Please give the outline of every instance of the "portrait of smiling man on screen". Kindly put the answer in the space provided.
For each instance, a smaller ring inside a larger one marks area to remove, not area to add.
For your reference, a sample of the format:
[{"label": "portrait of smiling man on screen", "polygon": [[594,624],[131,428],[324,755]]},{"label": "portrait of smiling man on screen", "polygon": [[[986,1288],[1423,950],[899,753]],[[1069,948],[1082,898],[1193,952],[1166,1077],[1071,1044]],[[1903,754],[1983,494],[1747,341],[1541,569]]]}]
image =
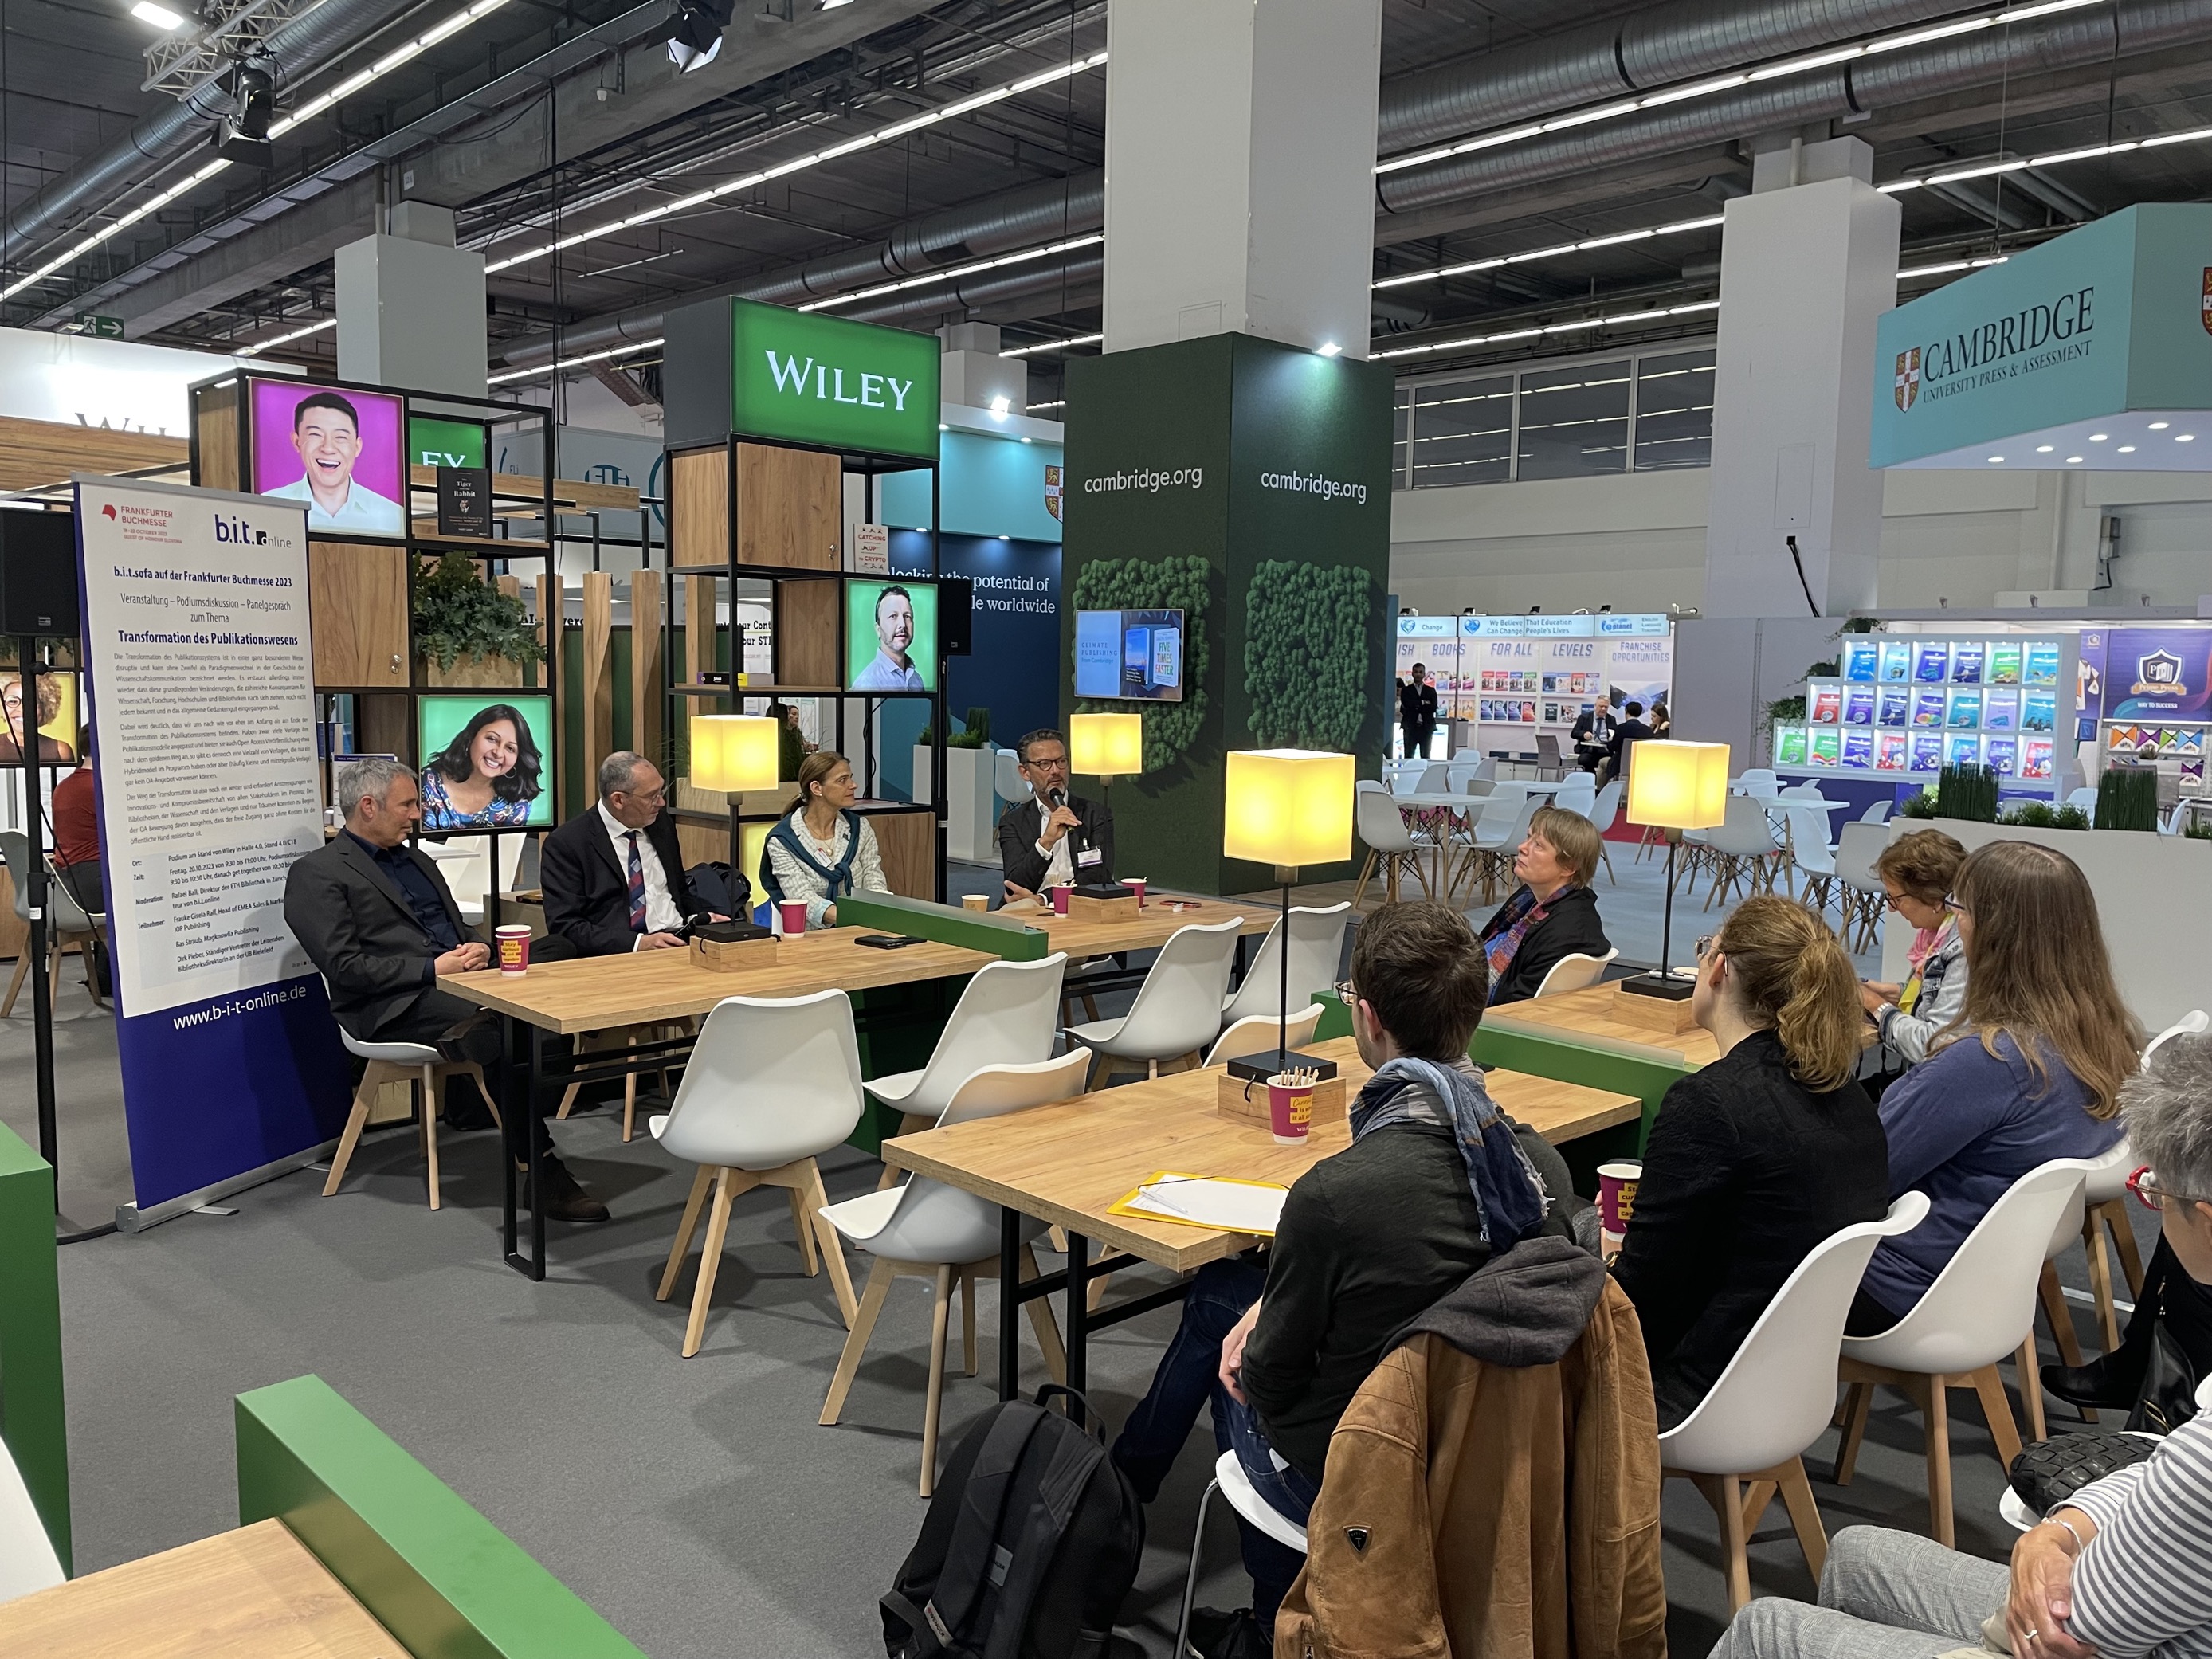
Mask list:
[{"label": "portrait of smiling man on screen", "polygon": [[879,647],[875,656],[852,681],[851,689],[856,691],[921,691],[928,690],[908,653],[915,636],[915,617],[911,597],[907,588],[895,584],[885,586],[878,597],[874,609],[874,625]]},{"label": "portrait of smiling man on screen", "polygon": [[394,536],[404,534],[404,511],[398,503],[368,488],[353,476],[362,449],[360,416],[353,403],[336,392],[316,392],[302,398],[294,410],[291,442],[305,470],[302,478],[262,493],[279,498],[308,502],[308,529]]}]

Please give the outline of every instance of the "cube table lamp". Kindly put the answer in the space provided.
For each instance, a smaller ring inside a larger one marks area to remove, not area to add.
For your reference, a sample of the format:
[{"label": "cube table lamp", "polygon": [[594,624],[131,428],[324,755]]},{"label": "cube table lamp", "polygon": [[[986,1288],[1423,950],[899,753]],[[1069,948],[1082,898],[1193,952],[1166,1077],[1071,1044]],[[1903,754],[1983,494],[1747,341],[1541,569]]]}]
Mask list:
[{"label": "cube table lamp", "polygon": [[1626,816],[1632,823],[1669,830],[1661,963],[1657,973],[1636,975],[1620,982],[1620,991],[1678,1000],[1690,996],[1694,989],[1695,972],[1685,979],[1673,975],[1668,966],[1675,860],[1680,830],[1712,828],[1723,823],[1727,806],[1729,749],[1726,744],[1647,739],[1635,744],[1630,753]]},{"label": "cube table lamp", "polygon": [[1113,777],[1143,772],[1143,717],[1139,712],[1077,714],[1071,716],[1068,744],[1070,772],[1100,777],[1109,785]]},{"label": "cube table lamp", "polygon": [[[780,781],[781,722],[773,717],[736,714],[696,714],[690,722],[691,783],[696,788],[727,794],[776,788]],[[738,804],[731,805],[731,862],[744,869],[742,829]]]},{"label": "cube table lamp", "polygon": [[1232,1075],[1260,1078],[1297,1066],[1332,1078],[1338,1068],[1327,1059],[1291,1053],[1286,1042],[1291,893],[1300,867],[1347,860],[1351,854],[1357,763],[1352,755],[1291,750],[1231,751],[1226,757],[1224,856],[1273,865],[1282,894],[1278,1054],[1271,1059],[1229,1062]]}]

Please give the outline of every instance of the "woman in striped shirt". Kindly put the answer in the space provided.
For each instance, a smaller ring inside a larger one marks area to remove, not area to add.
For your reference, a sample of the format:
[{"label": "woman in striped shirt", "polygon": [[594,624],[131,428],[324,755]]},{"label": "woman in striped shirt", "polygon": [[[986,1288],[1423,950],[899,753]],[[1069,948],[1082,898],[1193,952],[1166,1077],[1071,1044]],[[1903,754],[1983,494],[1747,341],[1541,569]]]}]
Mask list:
[{"label": "woman in striped shirt", "polygon": [[[1752,1601],[1737,1614],[1712,1652],[1717,1659],[1925,1659],[1982,1647],[1985,1621],[2002,1630],[2014,1659],[2212,1658],[2212,1412],[2202,1412],[2160,1443],[2150,1458],[2087,1486],[2015,1542],[2009,1569],[1950,1551],[1922,1537],[1872,1528],[1847,1528],[1833,1540],[1815,1607],[1771,1597]],[[2164,1043],[2121,1094],[2128,1136],[2148,1169],[2136,1181],[2138,1195],[2160,1211],[2163,1234],[2182,1269],[2200,1284],[2212,1284],[2212,1036],[2180,1036]]]}]

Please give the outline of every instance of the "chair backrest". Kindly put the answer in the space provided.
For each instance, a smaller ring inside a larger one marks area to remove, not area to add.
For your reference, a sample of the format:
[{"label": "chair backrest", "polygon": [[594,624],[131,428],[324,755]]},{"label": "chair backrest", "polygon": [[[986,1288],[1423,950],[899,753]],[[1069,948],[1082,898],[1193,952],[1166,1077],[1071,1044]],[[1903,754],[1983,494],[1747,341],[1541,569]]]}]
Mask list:
[{"label": "chair backrest", "polygon": [[2054,1261],[2069,1247],[2081,1241],[2087,1206],[2116,1198],[2124,1194],[2126,1178],[2140,1164],[2124,1135],[2108,1152],[2089,1161],[2081,1184],[2055,1226],[2045,1259]]},{"label": "chair backrest", "polygon": [[1275,1051],[1280,1040],[1294,1049],[1311,1041],[1324,1006],[1320,1003],[1312,1003],[1302,1011],[1294,1012],[1288,1021],[1286,1034],[1273,1013],[1248,1016],[1237,1020],[1224,1030],[1205,1057],[1204,1066],[1211,1066],[1255,1054]]},{"label": "chair backrest", "polygon": [[1462,783],[1462,793],[1472,799],[1486,799],[1496,793],[1501,786],[1494,780],[1479,776],[1468,776]]},{"label": "chair backrest", "polygon": [[1772,786],[1778,789],[1778,778],[1775,771],[1768,768],[1746,768],[1735,781],[1748,793],[1756,786]]},{"label": "chair backrest", "polygon": [[996,751],[994,763],[994,786],[995,795],[1011,804],[1018,804],[1030,798],[1032,792],[1021,775],[1019,756],[1013,749],[1001,749]]},{"label": "chair backrest", "polygon": [[1686,1419],[1660,1437],[1664,1463],[1694,1473],[1736,1474],[1770,1468],[1801,1453],[1825,1431],[1834,1410],[1838,1355],[1846,1319],[1870,1255],[1881,1240],[1908,1232],[1923,1219],[1930,1206],[1925,1194],[1913,1190],[1897,1199],[1884,1219],[1844,1227],[1814,1248],[1787,1278],[1705,1398]]},{"label": "chair backrest", "polygon": [[842,1141],[856,1126],[865,1102],[851,1002],[845,991],[833,989],[792,1000],[726,997],[708,1012],[678,1087],[660,1141],[672,1155],[698,1163],[763,1170],[822,1152]]},{"label": "chair backrest", "polygon": [[2078,1194],[2091,1164],[2077,1158],[2046,1162],[2020,1177],[1977,1224],[1913,1310],[1891,1330],[1869,1338],[1846,1338],[1844,1350],[1876,1363],[1924,1373],[1968,1373],[2016,1352],[2032,1326],[2045,1248],[2056,1225]]},{"label": "chair backrest", "polygon": [[2094,810],[2097,803],[2098,791],[2095,787],[2081,787],[2071,791],[2067,799],[2067,805]]},{"label": "chair backrest", "polygon": [[1868,824],[1882,825],[1886,823],[1894,803],[1888,801],[1877,801],[1865,810],[1858,821]]},{"label": "chair backrest", "polygon": [[1538,998],[1583,989],[1600,981],[1606,967],[1620,955],[1618,946],[1600,956],[1573,952],[1559,959],[1547,972],[1534,995]]},{"label": "chair backrest", "polygon": [[[1290,914],[1291,946],[1288,969],[1288,1006],[1295,1011],[1335,982],[1351,911],[1348,901],[1324,908],[1294,907]],[[1273,1019],[1284,1005],[1283,966],[1280,956],[1283,921],[1280,918],[1267,936],[1236,993],[1222,1011],[1223,1024],[1261,1013]]]},{"label": "chair backrest", "polygon": [[1595,794],[1590,811],[1587,814],[1601,835],[1612,829],[1619,821],[1626,785],[1625,779],[1615,778]]},{"label": "chair backrest", "polygon": [[1779,799],[1820,799],[1820,787],[1816,782],[1806,781],[1782,787],[1777,791]]},{"label": "chair backrest", "polygon": [[1057,1032],[1066,954],[1058,952],[1029,963],[999,960],[988,963],[969,980],[949,1019],[913,1092],[902,1104],[908,1114],[941,1111],[971,1076],[986,1066],[1026,1064],[1049,1057]]},{"label": "chair backrest", "polygon": [[3,859],[13,887],[15,911],[19,921],[27,922],[30,917],[27,875],[30,857],[27,836],[21,830],[0,831],[0,859]]},{"label": "chair backrest", "polygon": [[1589,817],[1594,810],[1596,790],[1595,775],[1585,772],[1577,772],[1570,775],[1553,796],[1553,805]]},{"label": "chair backrest", "polygon": [[1562,763],[1564,759],[1557,737],[1547,732],[1537,736],[1537,752],[1543,764],[1547,767],[1556,768]]},{"label": "chair backrest", "polygon": [[[915,1176],[906,1182],[890,1216],[879,1231],[866,1241],[868,1249],[888,1258],[927,1263],[968,1263],[996,1255],[1000,1234],[1000,1207],[995,1202],[926,1177]],[[939,1117],[938,1127],[1001,1116],[1079,1096],[1083,1092],[1093,1053],[1079,1045],[1059,1058],[1026,1064],[988,1066],[974,1073],[961,1086]]]},{"label": "chair backrest", "polygon": [[1834,855],[1836,872],[1847,884],[1869,891],[1881,890],[1882,885],[1874,869],[1874,862],[1887,842],[1887,826],[1861,818],[1843,826]]},{"label": "chair backrest", "polygon": [[65,1579],[57,1555],[5,1443],[0,1443],[0,1602],[58,1585]]},{"label": "chair backrest", "polygon": [[1360,841],[1377,853],[1410,853],[1413,845],[1411,834],[1394,799],[1378,793],[1355,792],[1355,822]]},{"label": "chair backrest", "polygon": [[2164,1043],[2174,1036],[2185,1034],[2200,1035],[2212,1029],[2212,1016],[2202,1010],[2191,1012],[2151,1039],[2145,1048],[2142,1059],[2147,1063],[2151,1054]]},{"label": "chair backrest", "polygon": [[1827,838],[1825,811],[1812,808],[1791,808],[1787,811],[1792,855],[1796,866],[1816,874],[1832,875],[1837,872],[1836,860]]},{"label": "chair backrest", "polygon": [[1385,782],[1380,780],[1367,780],[1362,779],[1356,783],[1356,793],[1388,793],[1388,787]]},{"label": "chair backrest", "polygon": [[1159,951],[1113,1042],[1117,1053],[1133,1057],[1165,1058],[1205,1049],[1219,1031],[1221,1008],[1243,919],[1240,916],[1212,925],[1187,925],[1173,934]]},{"label": "chair backrest", "polygon": [[1442,762],[1431,762],[1425,767],[1421,775],[1418,793],[1448,793],[1451,789],[1449,765]]},{"label": "chair backrest", "polygon": [[1723,823],[1708,833],[1709,844],[1717,851],[1738,857],[1763,855],[1775,851],[1767,815],[1759,799],[1749,795],[1730,796],[1726,804]]}]

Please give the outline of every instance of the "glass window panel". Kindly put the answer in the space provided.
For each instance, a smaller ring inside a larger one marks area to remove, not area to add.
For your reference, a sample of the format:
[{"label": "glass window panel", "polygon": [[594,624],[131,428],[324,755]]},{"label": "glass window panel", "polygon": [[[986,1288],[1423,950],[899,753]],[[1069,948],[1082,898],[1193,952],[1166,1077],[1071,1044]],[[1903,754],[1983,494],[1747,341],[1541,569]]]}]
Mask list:
[{"label": "glass window panel", "polygon": [[1394,405],[1393,488],[1401,489],[1407,487],[1407,470],[1409,463],[1411,391],[1401,386],[1396,390]]},{"label": "glass window panel", "polygon": [[1638,361],[1634,466],[1638,471],[1710,466],[1715,354],[1710,348],[1701,351],[1644,357]]},{"label": "glass window panel", "polygon": [[1412,441],[1413,488],[1426,488],[1503,481],[1510,476],[1513,386],[1510,376],[1416,386]]},{"label": "glass window panel", "polygon": [[1630,363],[1625,359],[1562,369],[1525,372],[1521,377],[1518,479],[1557,478],[1622,472],[1627,465]]}]

